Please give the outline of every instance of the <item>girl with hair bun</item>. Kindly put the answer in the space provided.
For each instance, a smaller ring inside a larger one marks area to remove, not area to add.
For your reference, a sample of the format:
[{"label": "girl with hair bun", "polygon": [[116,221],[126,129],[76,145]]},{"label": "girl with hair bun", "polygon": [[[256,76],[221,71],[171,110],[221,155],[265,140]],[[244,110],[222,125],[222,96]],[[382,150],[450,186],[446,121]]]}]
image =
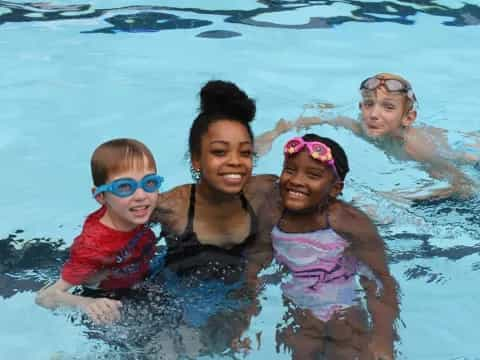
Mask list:
[{"label": "girl with hair bun", "polygon": [[[260,237],[259,209],[270,194],[278,177],[271,175],[252,176],[254,152],[254,139],[250,124],[254,119],[256,108],[254,100],[233,83],[224,81],[209,81],[201,88],[199,112],[192,124],[189,135],[189,153],[193,183],[181,185],[159,195],[156,209],[151,220],[160,223],[167,248],[166,257],[159,257],[165,268],[154,281],[165,281],[170,292],[178,299],[183,309],[180,327],[194,333],[203,334],[199,340],[208,351],[215,349],[220,353],[248,348],[248,344],[239,341],[240,334],[247,328],[251,317],[257,310],[256,292],[257,272],[272,259],[272,248],[269,239],[271,227],[265,229]],[[266,136],[276,135],[274,130]]]},{"label": "girl with hair bun", "polygon": [[272,175],[264,175],[252,176],[254,149],[254,138],[250,125],[254,118],[256,110],[255,101],[233,83],[217,80],[207,82],[200,91],[200,105],[199,112],[192,124],[189,135],[189,151],[192,175],[195,183],[181,185],[161,194],[153,220],[162,223],[162,233],[166,240],[167,246],[166,266],[175,272],[184,274],[192,272],[199,273],[199,266],[210,278],[217,271],[223,272],[225,264],[236,264],[257,236],[258,224],[257,218],[258,210],[272,188],[277,177]]}]

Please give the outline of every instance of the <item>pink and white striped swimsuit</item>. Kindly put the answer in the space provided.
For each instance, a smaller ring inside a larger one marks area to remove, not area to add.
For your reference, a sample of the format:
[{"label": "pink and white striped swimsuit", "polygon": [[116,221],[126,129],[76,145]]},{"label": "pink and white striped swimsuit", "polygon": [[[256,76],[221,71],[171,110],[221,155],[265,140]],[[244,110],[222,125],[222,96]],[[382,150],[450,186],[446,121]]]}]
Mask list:
[{"label": "pink and white striped swimsuit", "polygon": [[359,289],[355,275],[359,266],[355,258],[346,255],[345,251],[350,244],[330,228],[304,233],[285,233],[276,226],[272,231],[272,240],[276,260],[290,269],[293,275],[287,282],[282,284],[283,294],[301,308],[308,309],[312,311],[316,317],[327,322],[335,312],[359,303]]}]

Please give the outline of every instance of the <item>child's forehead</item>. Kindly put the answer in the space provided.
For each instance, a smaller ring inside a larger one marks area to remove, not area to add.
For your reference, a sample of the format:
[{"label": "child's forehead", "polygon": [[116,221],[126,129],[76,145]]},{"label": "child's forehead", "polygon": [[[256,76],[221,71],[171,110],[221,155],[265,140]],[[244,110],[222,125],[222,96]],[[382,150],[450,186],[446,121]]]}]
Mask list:
[{"label": "child's forehead", "polygon": [[384,86],[379,86],[377,89],[373,90],[365,90],[361,91],[362,99],[377,99],[397,101],[402,101],[406,98],[406,94],[402,92],[394,92],[386,90]]},{"label": "child's forehead", "polygon": [[132,178],[136,180],[140,180],[147,175],[156,173],[155,169],[146,167],[144,168],[139,168],[124,170],[120,170],[109,174],[108,179],[109,182],[117,179],[124,178]]},{"label": "child's forehead", "polygon": [[156,173],[155,165],[151,163],[146,157],[142,158],[136,158],[124,159],[118,163],[112,168],[108,172],[108,180],[111,181],[121,178],[133,178],[139,180],[145,176],[149,174]]},{"label": "child's forehead", "polygon": [[299,152],[285,157],[285,164],[292,164],[310,169],[314,169],[323,170],[329,166],[325,162],[315,159],[311,156],[306,148],[304,148]]}]

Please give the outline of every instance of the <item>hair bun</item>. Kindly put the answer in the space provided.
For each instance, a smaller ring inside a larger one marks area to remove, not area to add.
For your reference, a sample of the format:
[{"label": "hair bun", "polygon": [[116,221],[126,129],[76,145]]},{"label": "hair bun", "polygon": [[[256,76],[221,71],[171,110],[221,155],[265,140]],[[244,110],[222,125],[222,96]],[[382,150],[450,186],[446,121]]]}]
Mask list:
[{"label": "hair bun", "polygon": [[217,115],[233,118],[247,123],[252,121],[255,115],[256,109],[255,101],[247,96],[248,95],[234,84],[235,83],[218,80],[207,82],[200,91],[200,112],[209,115]]}]

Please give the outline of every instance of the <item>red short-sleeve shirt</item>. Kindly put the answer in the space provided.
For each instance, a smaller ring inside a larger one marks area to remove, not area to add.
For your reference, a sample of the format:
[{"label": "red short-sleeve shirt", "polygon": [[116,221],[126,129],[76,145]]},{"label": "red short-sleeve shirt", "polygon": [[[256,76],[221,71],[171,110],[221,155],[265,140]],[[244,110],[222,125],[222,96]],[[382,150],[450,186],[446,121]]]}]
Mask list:
[{"label": "red short-sleeve shirt", "polygon": [[128,232],[119,231],[110,228],[100,222],[101,217],[105,214],[106,208],[102,207],[87,217],[80,235],[76,237],[70,250],[70,257],[64,265],[61,274],[62,279],[73,285],[80,285],[85,284],[92,285],[96,283],[99,288],[108,289],[128,288],[143,280],[148,273],[149,263],[155,252],[155,236],[151,229],[141,225]]}]

